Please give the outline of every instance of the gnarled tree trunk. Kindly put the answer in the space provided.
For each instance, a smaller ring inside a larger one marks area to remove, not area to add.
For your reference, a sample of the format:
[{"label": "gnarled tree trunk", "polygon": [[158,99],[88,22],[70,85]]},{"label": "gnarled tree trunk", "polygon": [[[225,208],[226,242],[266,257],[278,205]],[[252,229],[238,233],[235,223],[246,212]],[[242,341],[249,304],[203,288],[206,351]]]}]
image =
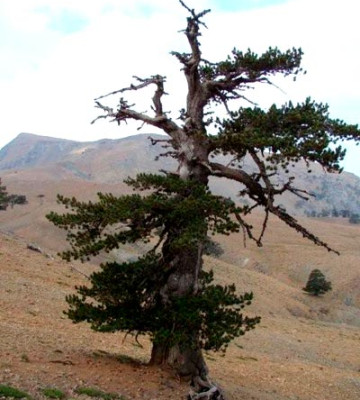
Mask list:
[{"label": "gnarled tree trunk", "polygon": [[[167,365],[176,371],[179,376],[189,379],[193,388],[189,395],[189,399],[199,399],[220,400],[224,398],[219,388],[209,379],[207,367],[199,343],[198,336],[199,332],[192,332],[185,343],[175,344],[153,342],[150,364],[155,365]],[[203,266],[203,250],[207,232],[204,232],[203,240],[199,240],[195,246],[182,248],[175,252],[171,242],[180,235],[183,227],[167,227],[168,232],[167,239],[163,245],[162,252],[165,263],[172,271],[160,292],[163,304],[168,305],[174,297],[181,297],[196,294],[199,288],[199,276]],[[198,163],[194,163],[193,160],[203,160],[208,157],[204,147],[198,146],[191,135],[185,148],[189,151],[182,153],[180,160],[179,171],[186,171],[182,178],[194,180],[206,186],[208,182],[208,171]]]},{"label": "gnarled tree trunk", "polygon": [[[192,388],[187,399],[192,400],[200,399],[209,400],[224,400],[224,397],[220,389],[210,380],[207,367],[198,340],[198,332],[193,332],[186,343],[172,345],[167,343],[153,343],[150,364],[155,365],[166,365],[174,369],[179,376],[190,381]],[[162,301],[166,304],[167,302],[171,302],[171,298],[175,296],[181,297],[190,294],[196,294],[199,283],[198,279],[202,266],[202,258],[203,248],[202,243],[198,244],[197,248],[180,252],[176,254],[167,250],[171,240],[171,234],[164,245],[163,252],[164,258],[172,264],[173,271],[170,275],[167,281],[161,290]]]},{"label": "gnarled tree trunk", "polygon": [[[173,298],[196,295],[198,288],[198,280],[199,274],[202,268],[202,245],[200,242],[196,247],[189,249],[190,248],[181,249],[176,253],[172,248],[172,239],[180,234],[179,230],[173,227],[165,243],[163,247],[163,257],[166,265],[170,267],[171,272],[166,282],[160,291],[161,299],[165,307],[171,307],[171,303]],[[151,363],[156,364],[166,364],[172,366],[180,376],[186,376],[190,378],[197,376],[206,376],[207,370],[201,351],[197,343],[197,332],[192,332],[193,337],[189,337],[185,344],[170,345],[166,343],[154,343],[151,358]]]}]

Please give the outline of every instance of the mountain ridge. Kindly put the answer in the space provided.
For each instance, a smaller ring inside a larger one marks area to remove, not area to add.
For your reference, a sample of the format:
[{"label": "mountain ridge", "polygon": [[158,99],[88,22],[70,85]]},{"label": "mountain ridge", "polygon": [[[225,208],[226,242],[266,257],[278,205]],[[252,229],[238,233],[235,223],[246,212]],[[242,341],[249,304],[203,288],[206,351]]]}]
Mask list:
[{"label": "mountain ridge", "polygon": [[[60,139],[27,133],[22,133],[0,150],[0,175],[8,175],[15,171],[29,175],[30,170],[34,169],[33,178],[36,182],[38,176],[46,174],[48,180],[56,181],[73,178],[91,182],[114,184],[121,182],[129,176],[134,176],[141,172],[148,172],[155,173],[161,170],[176,171],[176,161],[168,157],[161,157],[159,161],[155,161],[163,151],[162,147],[152,145],[148,137],[161,138],[166,137],[161,135],[139,134],[117,139],[102,139],[82,142],[68,139]],[[332,213],[336,215],[346,210],[346,215],[360,214],[360,178],[351,173],[344,172],[340,175],[327,173],[322,170],[321,166],[315,163],[311,164],[312,174],[307,173],[307,167],[300,163],[291,169],[289,174],[280,171],[279,182],[286,182],[291,174],[296,177],[297,186],[315,195],[317,199],[304,200],[290,194],[283,195],[279,201],[287,210],[296,215],[307,215],[327,217]],[[237,195],[242,186],[223,179],[211,179],[211,187],[215,194],[224,194],[236,201],[240,201]],[[254,172],[254,166],[250,159],[245,158],[242,166],[244,170]]]},{"label": "mountain ridge", "polygon": [[48,164],[79,161],[85,153],[96,150],[99,151],[109,151],[115,146],[120,146],[127,143],[129,139],[132,141],[141,141],[148,136],[143,134],[117,139],[102,139],[94,141],[80,141],[65,139],[60,139],[47,136],[43,136],[27,133],[20,133],[19,135],[0,150],[0,170],[23,169],[28,169],[34,167],[44,166]]}]

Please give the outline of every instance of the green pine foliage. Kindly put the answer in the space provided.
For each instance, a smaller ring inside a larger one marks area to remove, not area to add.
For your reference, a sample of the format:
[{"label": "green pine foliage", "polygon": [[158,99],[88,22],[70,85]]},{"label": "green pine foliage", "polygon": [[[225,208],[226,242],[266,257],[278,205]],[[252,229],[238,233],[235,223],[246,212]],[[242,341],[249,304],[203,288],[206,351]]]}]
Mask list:
[{"label": "green pine foliage", "polygon": [[23,391],[8,385],[0,384],[0,398],[4,398],[4,399],[8,398],[13,399],[27,399],[31,400],[31,396],[27,393]]},{"label": "green pine foliage", "polygon": [[15,204],[20,205],[27,204],[27,200],[25,195],[11,194],[9,195],[7,191],[6,190],[6,186],[2,186],[1,183],[1,177],[0,180],[0,210],[1,210],[5,211],[10,204],[12,208]]},{"label": "green pine foliage", "polygon": [[332,290],[332,286],[331,282],[326,280],[325,275],[318,269],[313,269],[310,274],[306,285],[303,289],[306,292],[311,294],[315,296],[318,296],[327,292],[328,291]]},{"label": "green pine foliage", "polygon": [[61,216],[53,212],[47,216],[55,225],[66,228],[72,249],[61,254],[64,259],[79,258],[83,260],[102,251],[110,251],[121,244],[156,239],[156,243],[150,251],[136,261],[123,263],[109,262],[101,265],[101,271],[93,273],[90,278],[91,286],[77,287],[78,294],[66,297],[70,307],[66,314],[76,323],[85,321],[91,324],[92,329],[104,332],[124,331],[135,335],[148,334],[154,343],[185,344],[194,337],[193,332],[199,333],[196,343],[206,350],[224,350],[232,339],[255,327],[261,318],[243,316],[242,309],[252,301],[252,293],[237,294],[234,285],[224,286],[213,284],[213,273],[202,271],[197,294],[170,299],[165,306],[160,293],[173,268],[157,249],[166,236],[169,228],[181,227],[179,235],[171,242],[168,251],[176,253],[196,247],[207,232],[227,234],[238,231],[241,225],[230,217],[232,213],[242,211],[231,201],[212,194],[205,186],[189,181],[181,181],[179,177],[141,174],[135,180],[129,179],[128,184],[140,191],[151,190],[150,194],[142,196],[138,193],[117,197],[110,194],[99,194],[99,201],[85,203],[59,196],[59,201],[72,211]]},{"label": "green pine foliage", "polygon": [[214,195],[204,186],[192,181],[183,181],[176,176],[165,176],[150,174],[139,174],[137,179],[128,179],[127,183],[138,191],[153,190],[150,195],[142,196],[139,193],[117,197],[111,194],[98,193],[99,201],[95,203],[91,202],[83,202],[58,195],[58,201],[72,212],[62,215],[52,212],[46,217],[58,227],[67,230],[67,237],[72,249],[62,253],[62,257],[68,261],[72,258],[84,260],[97,255],[102,251],[108,252],[126,243],[133,243],[140,240],[147,242],[153,237],[156,232],[160,232],[160,241],[164,239],[170,226],[172,230],[181,227],[181,234],[171,242],[171,251],[178,251],[186,247],[195,247],[208,231],[212,233],[229,234],[240,230],[242,225],[230,218],[232,214],[242,212],[243,208],[237,206],[230,200]]},{"label": "green pine foliage", "polygon": [[215,140],[217,147],[223,153],[228,153],[243,157],[246,153],[256,150],[266,153],[267,169],[276,171],[279,166],[286,170],[289,164],[293,164],[303,159],[308,162],[315,161],[319,163],[330,172],[341,171],[339,163],[345,157],[345,150],[340,146],[329,148],[330,143],[335,144],[339,141],[358,135],[358,127],[354,125],[348,125],[338,120],[330,120],[328,112],[328,106],[307,98],[305,102],[294,106],[291,102],[280,107],[273,105],[266,112],[258,107],[250,108],[241,108],[237,111],[232,113],[232,118],[222,121],[218,120],[220,133]]}]

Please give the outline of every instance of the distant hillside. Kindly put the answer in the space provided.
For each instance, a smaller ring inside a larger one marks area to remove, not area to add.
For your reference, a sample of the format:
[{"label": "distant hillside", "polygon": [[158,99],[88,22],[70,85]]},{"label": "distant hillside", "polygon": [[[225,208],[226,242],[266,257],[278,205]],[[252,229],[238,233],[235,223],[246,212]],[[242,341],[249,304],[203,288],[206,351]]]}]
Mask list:
[{"label": "distant hillside", "polygon": [[105,139],[93,142],[81,142],[40,136],[26,133],[22,133],[0,150],[0,170],[18,170],[35,168],[49,168],[52,164],[57,166],[57,172],[66,171],[81,179],[106,183],[113,183],[142,171],[156,171],[160,168],[166,167],[173,168],[175,164],[168,159],[157,163],[154,158],[160,153],[161,148],[152,146],[147,135],[137,135],[117,140]]},{"label": "distant hillside", "polygon": [[[0,150],[0,176],[11,175],[15,172],[21,176],[25,174],[27,178],[38,182],[42,180],[53,181],[58,181],[66,179],[78,179],[84,181],[105,184],[119,184],[129,176],[134,176],[140,172],[156,172],[161,169],[174,171],[176,167],[175,161],[170,158],[162,158],[158,161],[154,161],[163,150],[160,145],[152,146],[147,134],[137,135],[115,140],[105,139],[93,142],[80,142],[22,133],[11,142]],[[313,164],[310,168],[314,171],[309,175],[305,166],[300,164],[290,170],[287,176],[284,172],[277,178],[279,182],[286,182],[289,176],[296,176],[297,186],[314,194],[316,198],[306,201],[292,195],[283,196],[279,201],[288,211],[298,215],[317,216],[325,217],[342,215],[345,210],[346,217],[356,213],[360,214],[360,178],[351,173],[333,174],[325,173],[319,165]],[[225,194],[235,200],[239,200],[237,196],[241,186],[223,179],[210,181],[213,191],[219,194]],[[248,171],[254,171],[254,167],[250,160],[244,159],[243,168]]]},{"label": "distant hillside", "polygon": [[80,145],[78,142],[67,140],[35,135],[26,133],[21,133],[12,141],[0,150],[0,169],[14,169],[29,168],[37,166],[61,161],[65,154],[69,154]]}]

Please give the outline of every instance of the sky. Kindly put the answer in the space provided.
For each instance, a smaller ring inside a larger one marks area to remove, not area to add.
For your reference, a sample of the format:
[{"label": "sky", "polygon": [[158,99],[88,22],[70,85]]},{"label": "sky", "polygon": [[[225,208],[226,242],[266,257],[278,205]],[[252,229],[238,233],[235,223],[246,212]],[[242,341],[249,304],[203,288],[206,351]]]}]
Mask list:
[{"label": "sky", "polygon": [[[105,138],[119,138],[138,133],[153,133],[155,128],[145,127],[139,131],[139,124],[118,125],[104,120],[90,124],[100,113],[94,106],[94,98],[129,85],[134,74],[144,78],[156,74],[167,75],[166,89],[169,95],[164,98],[164,107],[175,119],[184,104],[186,93],[180,65],[170,51],[188,52],[186,38],[181,31],[186,25],[187,11],[179,5],[179,0],[0,0],[0,149],[22,132],[81,141],[90,141]],[[233,48],[263,52],[270,46],[283,50],[299,46],[304,50],[303,67],[307,72],[294,82],[291,77],[274,80],[280,89],[266,85],[257,86],[247,96],[265,109],[273,103],[282,104],[288,101],[299,102],[310,96],[317,101],[329,104],[330,116],[355,124],[360,123],[360,64],[358,16],[358,0],[186,0],[187,4],[197,10],[211,9],[204,19],[208,29],[203,28],[201,40],[203,57],[215,62],[226,58]],[[350,143],[343,168],[360,176],[359,148]],[[136,103],[138,111],[151,111],[152,89],[129,94],[130,101]],[[115,106],[119,100],[117,95],[103,101],[108,105]]]}]

